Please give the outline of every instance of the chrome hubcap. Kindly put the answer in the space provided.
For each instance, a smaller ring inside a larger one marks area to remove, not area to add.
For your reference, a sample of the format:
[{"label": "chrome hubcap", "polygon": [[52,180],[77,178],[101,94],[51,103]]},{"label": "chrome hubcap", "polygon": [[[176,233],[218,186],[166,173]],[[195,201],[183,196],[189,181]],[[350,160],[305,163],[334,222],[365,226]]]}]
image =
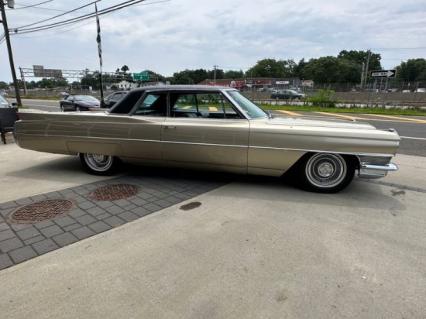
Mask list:
[{"label": "chrome hubcap", "polygon": [[98,171],[105,171],[112,167],[113,161],[113,157],[108,155],[92,154],[85,154],[84,157],[85,161],[89,167],[93,170]]},{"label": "chrome hubcap", "polygon": [[318,174],[322,177],[329,177],[333,174],[334,170],[334,168],[332,164],[327,162],[323,162],[325,163],[321,163],[318,167]]},{"label": "chrome hubcap", "polygon": [[340,184],[345,178],[347,171],[347,166],[345,161],[341,155],[335,154],[329,154],[319,153],[312,156],[307,162],[305,170],[306,176],[310,183],[317,187],[322,188],[331,188],[336,186]]}]

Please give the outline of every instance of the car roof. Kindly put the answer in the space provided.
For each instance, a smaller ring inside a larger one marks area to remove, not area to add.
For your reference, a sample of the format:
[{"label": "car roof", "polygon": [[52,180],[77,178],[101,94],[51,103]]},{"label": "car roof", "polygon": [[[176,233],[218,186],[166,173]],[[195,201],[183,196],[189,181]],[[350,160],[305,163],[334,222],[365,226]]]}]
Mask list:
[{"label": "car roof", "polygon": [[223,90],[236,90],[234,89],[229,87],[219,86],[197,85],[163,85],[159,86],[147,86],[134,89],[131,91],[144,91],[148,90],[152,91],[156,90],[161,91],[188,91],[186,90],[193,91],[213,91],[215,92]]}]

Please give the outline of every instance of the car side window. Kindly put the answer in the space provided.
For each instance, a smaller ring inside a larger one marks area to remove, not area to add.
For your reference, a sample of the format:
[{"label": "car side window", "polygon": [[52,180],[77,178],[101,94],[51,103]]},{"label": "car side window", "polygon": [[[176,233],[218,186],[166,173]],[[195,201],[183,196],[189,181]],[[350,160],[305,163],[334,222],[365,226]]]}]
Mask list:
[{"label": "car side window", "polygon": [[215,92],[211,93],[181,94],[171,94],[171,117],[191,117],[217,119],[231,118],[234,119],[241,118],[239,114],[235,110],[232,104],[220,93]]},{"label": "car side window", "polygon": [[120,100],[123,96],[123,94],[121,93],[115,93],[110,100],[114,102],[116,102]]},{"label": "car side window", "polygon": [[197,117],[197,103],[196,99],[195,94],[170,94],[171,113],[171,117]]},{"label": "car side window", "polygon": [[133,115],[146,116],[161,116],[165,117],[167,113],[167,94],[163,93],[150,93],[138,101],[135,111]]},{"label": "car side window", "polygon": [[118,114],[127,114],[132,110],[135,105],[140,99],[144,92],[142,91],[135,91],[129,93],[122,99],[116,104],[114,105],[110,111],[111,113]]}]

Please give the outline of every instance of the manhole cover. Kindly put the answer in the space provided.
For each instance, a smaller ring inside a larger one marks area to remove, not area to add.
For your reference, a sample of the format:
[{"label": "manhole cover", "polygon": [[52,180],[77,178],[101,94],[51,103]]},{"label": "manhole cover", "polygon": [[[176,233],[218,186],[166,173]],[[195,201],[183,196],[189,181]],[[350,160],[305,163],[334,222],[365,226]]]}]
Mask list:
[{"label": "manhole cover", "polygon": [[200,202],[190,202],[190,203],[183,205],[179,208],[182,210],[186,210],[185,211],[194,209],[202,205],[201,204]]},{"label": "manhole cover", "polygon": [[46,200],[27,205],[19,208],[11,214],[9,218],[12,223],[34,223],[46,220],[51,219],[58,216],[68,212],[72,208],[73,204],[71,201],[58,199],[59,200]]},{"label": "manhole cover", "polygon": [[115,184],[113,185],[108,185],[100,187],[95,190],[89,194],[89,197],[97,201],[111,201],[116,200],[123,199],[134,196],[138,193],[138,187],[134,185],[128,184]]}]

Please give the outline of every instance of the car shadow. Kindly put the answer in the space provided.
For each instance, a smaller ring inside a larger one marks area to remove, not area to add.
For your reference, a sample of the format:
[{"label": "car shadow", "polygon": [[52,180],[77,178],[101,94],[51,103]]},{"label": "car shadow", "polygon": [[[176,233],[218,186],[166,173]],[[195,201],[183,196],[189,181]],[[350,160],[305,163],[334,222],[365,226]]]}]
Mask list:
[{"label": "car shadow", "polygon": [[7,176],[22,177],[22,178],[70,182],[81,179],[83,183],[90,183],[105,179],[113,178],[124,175],[139,178],[148,178],[174,181],[179,180],[222,183],[226,184],[233,183],[238,188],[238,192],[233,190],[221,194],[221,196],[232,196],[269,201],[286,201],[294,203],[306,203],[318,205],[326,205],[339,206],[343,209],[352,207],[377,208],[379,202],[381,211],[405,211],[405,206],[399,197],[392,196],[391,192],[385,191],[389,187],[371,183],[360,182],[356,179],[349,187],[337,194],[321,194],[305,191],[297,188],[291,175],[280,178],[263,176],[241,175],[229,173],[173,168],[143,166],[131,164],[123,164],[119,175],[103,177],[89,175],[81,169],[81,165],[77,157],[70,157],[56,159],[19,170],[12,171],[6,174]]},{"label": "car shadow", "polygon": [[[380,203],[380,210],[385,211],[402,211],[407,208],[398,197],[392,196],[391,192],[386,192],[386,187],[371,183],[365,183],[357,178],[345,189],[339,193],[331,194],[325,194],[310,192],[300,189],[296,185],[294,178],[290,175],[279,178],[275,177],[247,175],[241,175],[228,173],[205,171],[198,171],[186,169],[163,168],[138,166],[126,164],[124,174],[140,177],[160,178],[173,180],[174,179],[183,179],[195,181],[211,181],[227,183],[233,183],[237,185],[238,191],[222,192],[220,196],[227,196],[262,200],[269,201],[281,201],[283,200],[294,203],[306,203],[318,205],[325,205],[340,206],[342,209],[354,207],[363,208],[378,208],[378,203]],[[271,197],[271,193],[277,195]]]},{"label": "car shadow", "polygon": [[5,173],[6,176],[30,179],[34,179],[54,181],[60,181],[67,182],[67,180],[72,181],[80,179],[83,181],[99,180],[99,177],[89,175],[83,171],[78,157],[74,156],[67,156],[55,159],[54,159],[28,167],[22,169],[18,169]]}]

